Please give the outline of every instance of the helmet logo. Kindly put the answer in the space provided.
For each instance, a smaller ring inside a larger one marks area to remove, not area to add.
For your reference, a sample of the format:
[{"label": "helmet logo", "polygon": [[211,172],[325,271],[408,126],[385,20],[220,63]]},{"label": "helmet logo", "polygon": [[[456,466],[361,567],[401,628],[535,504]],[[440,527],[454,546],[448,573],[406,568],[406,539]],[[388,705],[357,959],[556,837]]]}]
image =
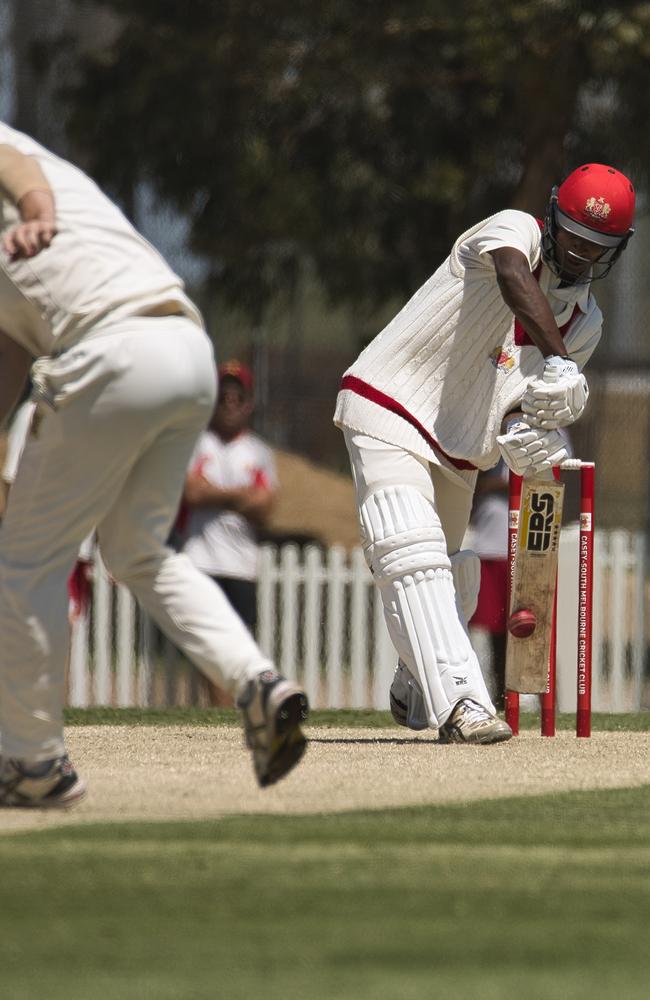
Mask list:
[{"label": "helmet logo", "polygon": [[612,210],[610,204],[605,201],[604,196],[599,198],[591,197],[586,201],[584,212],[597,220],[606,220]]}]

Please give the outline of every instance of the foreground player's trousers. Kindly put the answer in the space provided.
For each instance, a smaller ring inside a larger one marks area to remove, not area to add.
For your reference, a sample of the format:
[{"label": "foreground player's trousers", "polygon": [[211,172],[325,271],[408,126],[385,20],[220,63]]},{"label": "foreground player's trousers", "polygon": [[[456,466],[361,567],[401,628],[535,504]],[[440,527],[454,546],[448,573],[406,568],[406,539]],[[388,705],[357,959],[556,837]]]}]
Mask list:
[{"label": "foreground player's trousers", "polygon": [[126,585],[170,639],[215,683],[234,694],[247,678],[271,666],[216,584],[166,545],[195,441],[209,419],[215,399],[216,377],[212,347],[204,331],[184,317],[127,319],[79,343],[57,358],[35,365],[36,382],[51,399],[51,405],[39,404],[35,424],[23,453],[0,532],[0,731],[2,754],[35,761],[49,759],[63,752],[62,708],[69,639],[66,582],[83,539],[96,526],[103,559],[112,577]]}]

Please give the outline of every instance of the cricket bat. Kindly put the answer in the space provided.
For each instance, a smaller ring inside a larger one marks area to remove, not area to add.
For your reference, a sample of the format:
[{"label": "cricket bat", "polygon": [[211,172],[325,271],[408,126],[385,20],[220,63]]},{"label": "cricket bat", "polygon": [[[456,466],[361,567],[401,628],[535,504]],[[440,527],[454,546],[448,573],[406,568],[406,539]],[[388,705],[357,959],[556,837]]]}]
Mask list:
[{"label": "cricket bat", "polygon": [[561,524],[564,494],[564,485],[553,480],[529,479],[523,478],[516,549],[512,574],[508,626],[506,662],[506,689],[522,693],[542,693],[547,687]]}]

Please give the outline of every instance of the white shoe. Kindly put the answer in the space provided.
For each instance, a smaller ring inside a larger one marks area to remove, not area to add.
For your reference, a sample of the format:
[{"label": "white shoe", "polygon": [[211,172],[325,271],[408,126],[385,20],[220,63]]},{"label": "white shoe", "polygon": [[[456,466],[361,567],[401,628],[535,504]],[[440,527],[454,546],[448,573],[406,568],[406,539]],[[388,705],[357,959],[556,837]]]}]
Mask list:
[{"label": "white shoe", "polygon": [[456,743],[490,744],[509,740],[513,734],[508,724],[489,712],[477,702],[468,698],[458,702],[446,722],[440,727],[439,738],[441,743]]},{"label": "white shoe", "polygon": [[419,683],[410,672],[404,663],[400,660],[396,669],[389,693],[390,710],[394,720],[400,725],[418,731],[429,728],[429,723],[426,711],[423,693]]},{"label": "white shoe", "polygon": [[285,776],[300,760],[306,748],[306,740],[299,726],[307,717],[309,707],[306,694],[301,687],[272,670],[266,670],[248,682],[237,700],[237,707],[242,713],[247,745],[252,750],[255,773],[260,786],[265,787]]}]

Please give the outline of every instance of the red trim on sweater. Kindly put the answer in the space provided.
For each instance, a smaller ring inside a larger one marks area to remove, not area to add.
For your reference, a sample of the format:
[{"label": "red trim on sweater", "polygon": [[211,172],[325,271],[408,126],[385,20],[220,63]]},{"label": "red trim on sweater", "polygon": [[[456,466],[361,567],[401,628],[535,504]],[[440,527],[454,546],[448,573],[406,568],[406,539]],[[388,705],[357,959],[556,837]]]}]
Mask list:
[{"label": "red trim on sweater", "polygon": [[[533,341],[517,318],[515,316],[514,323],[514,335],[515,345],[519,347],[524,346],[535,346]],[[577,312],[581,312],[580,306],[576,303],[570,318],[563,326],[559,327],[560,335],[564,338],[575,318]],[[534,273],[534,277],[538,278],[538,269]]]},{"label": "red trim on sweater", "polygon": [[465,460],[455,458],[447,454],[417,419],[397,401],[355,376],[346,374],[341,381],[341,389],[349,390],[398,415],[414,427],[422,436],[429,445],[456,468],[464,470],[475,470],[476,466]]}]

